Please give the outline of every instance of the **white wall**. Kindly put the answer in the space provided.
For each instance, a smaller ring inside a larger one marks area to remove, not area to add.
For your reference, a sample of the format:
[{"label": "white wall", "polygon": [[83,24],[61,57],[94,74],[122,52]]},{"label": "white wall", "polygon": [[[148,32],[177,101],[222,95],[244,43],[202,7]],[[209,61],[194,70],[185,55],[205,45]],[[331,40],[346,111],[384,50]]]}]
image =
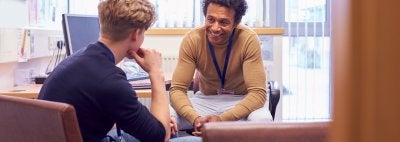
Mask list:
[{"label": "white wall", "polygon": [[32,59],[27,62],[20,62],[0,63],[0,89],[3,89],[11,87],[16,85],[20,85],[30,83],[34,83],[30,79],[35,76],[43,76],[45,73],[46,68],[50,59],[50,57],[41,57],[43,58],[38,58]]},{"label": "white wall", "polygon": [[274,57],[274,61],[267,64],[267,67],[270,67],[266,70],[269,70],[268,79],[271,80],[277,81],[279,84],[279,88],[281,91],[281,98],[276,109],[275,116],[275,121],[281,121],[282,119],[282,98],[283,92],[282,94],[283,87],[282,83],[283,85],[282,71],[283,73],[282,64],[282,36],[275,36],[273,39],[273,51],[275,56]]},{"label": "white wall", "polygon": [[13,75],[15,67],[16,66],[15,63],[0,63],[0,89],[3,89],[8,87],[13,86],[14,82],[14,78]]},{"label": "white wall", "polygon": [[28,10],[26,7],[26,2],[28,1],[22,0],[0,0],[0,18],[1,20],[0,24],[0,28],[15,28],[22,27],[26,26],[29,21],[28,14]]},{"label": "white wall", "polygon": [[[23,84],[26,82],[27,78],[31,76],[44,75],[47,66],[50,60],[51,56],[46,56],[44,57],[31,59],[26,62],[15,62],[17,61],[6,63],[0,63],[0,89],[11,87],[17,85]],[[142,47],[148,48],[152,48],[158,50],[162,53],[163,57],[176,57],[178,56],[180,41],[182,36],[167,36],[147,35],[143,44]],[[46,41],[40,41],[43,42],[48,42]]]},{"label": "white wall", "polygon": [[156,35],[146,35],[144,42],[142,45],[142,47],[147,48],[151,48],[156,49],[162,53],[163,55],[163,57],[176,57],[178,56],[180,43],[183,36],[184,35],[172,35],[168,36]]},{"label": "white wall", "polygon": [[[16,0],[0,0],[0,18],[1,20],[0,24],[0,28],[16,28],[26,26],[28,23],[28,12],[26,6],[26,1]],[[17,64],[13,63],[0,63],[0,89],[8,87],[13,85],[14,83],[14,70]],[[6,47],[0,47],[0,51],[6,51],[1,49]],[[0,40],[2,42],[6,42],[1,40]],[[0,37],[1,39],[1,34]]]}]

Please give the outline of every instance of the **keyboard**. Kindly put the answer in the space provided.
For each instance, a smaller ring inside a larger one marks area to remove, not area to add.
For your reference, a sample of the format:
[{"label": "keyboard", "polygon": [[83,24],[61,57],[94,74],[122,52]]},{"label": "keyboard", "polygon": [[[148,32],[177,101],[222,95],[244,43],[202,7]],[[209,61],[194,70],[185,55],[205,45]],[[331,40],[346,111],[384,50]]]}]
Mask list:
[{"label": "keyboard", "polygon": [[[145,79],[141,80],[138,80],[130,81],[130,83],[132,86],[132,88],[137,89],[151,89],[151,83],[150,79]],[[171,81],[165,81],[166,90],[168,91],[171,85]]]},{"label": "keyboard", "polygon": [[130,83],[134,89],[149,89],[151,88],[151,84],[150,79],[146,78],[148,79],[136,80],[130,81]]}]

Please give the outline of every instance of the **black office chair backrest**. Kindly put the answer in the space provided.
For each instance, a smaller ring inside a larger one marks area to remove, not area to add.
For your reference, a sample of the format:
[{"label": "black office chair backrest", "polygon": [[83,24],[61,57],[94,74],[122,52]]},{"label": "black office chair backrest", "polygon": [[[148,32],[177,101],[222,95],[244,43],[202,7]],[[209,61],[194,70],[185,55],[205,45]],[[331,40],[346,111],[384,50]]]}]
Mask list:
[{"label": "black office chair backrest", "polygon": [[274,81],[267,81],[269,97],[269,110],[271,113],[271,114],[274,121],[276,110],[276,108],[279,102],[280,98],[280,89],[275,89],[275,87],[272,87],[276,85],[276,82]]}]

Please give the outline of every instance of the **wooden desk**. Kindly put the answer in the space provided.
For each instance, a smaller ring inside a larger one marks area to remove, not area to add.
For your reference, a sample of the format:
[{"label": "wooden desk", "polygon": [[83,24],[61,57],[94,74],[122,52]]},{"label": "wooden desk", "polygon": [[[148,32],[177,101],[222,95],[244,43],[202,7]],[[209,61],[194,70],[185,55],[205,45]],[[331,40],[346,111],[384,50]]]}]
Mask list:
[{"label": "wooden desk", "polygon": [[37,98],[40,90],[42,86],[42,84],[29,84],[31,85],[18,86],[9,88],[4,90],[0,90],[0,94],[5,95],[20,97],[27,98]]},{"label": "wooden desk", "polygon": [[[0,95],[6,95],[19,97],[28,98],[37,98],[39,94],[42,84],[29,84],[31,85],[27,85],[12,87],[7,89],[1,90],[0,91]],[[136,93],[136,95],[140,98],[150,98],[151,96],[151,89],[135,89]],[[172,73],[165,73],[166,83],[170,82],[170,81],[172,78]]]},{"label": "wooden desk", "polygon": [[[37,98],[39,94],[42,84],[29,84],[31,85],[27,85],[12,87],[7,89],[1,90],[0,89],[0,94],[2,95],[6,95],[19,97],[28,98]],[[138,89],[136,90],[135,90],[138,97],[143,98],[150,98],[151,96],[151,89]]]}]

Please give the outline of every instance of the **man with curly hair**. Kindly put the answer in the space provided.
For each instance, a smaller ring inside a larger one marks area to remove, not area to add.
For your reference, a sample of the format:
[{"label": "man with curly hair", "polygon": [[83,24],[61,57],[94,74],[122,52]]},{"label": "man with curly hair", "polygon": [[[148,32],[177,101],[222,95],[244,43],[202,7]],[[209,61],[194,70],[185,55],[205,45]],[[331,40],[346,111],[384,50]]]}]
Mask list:
[{"label": "man with curly hair", "polygon": [[[178,63],[174,72],[170,92],[171,111],[171,115],[177,119],[179,129],[187,129],[194,128],[194,135],[201,135],[201,129],[205,122],[220,121],[251,120],[264,120],[271,121],[272,117],[268,109],[268,104],[266,92],[266,78],[261,53],[260,42],[256,33],[245,25],[240,24],[242,17],[245,13],[247,8],[247,4],[245,0],[204,0],[203,5],[203,13],[205,16],[205,24],[187,33],[182,40],[179,55]],[[189,98],[187,94],[187,89],[192,81],[195,71],[199,78],[200,91],[196,92],[194,96]]]}]

